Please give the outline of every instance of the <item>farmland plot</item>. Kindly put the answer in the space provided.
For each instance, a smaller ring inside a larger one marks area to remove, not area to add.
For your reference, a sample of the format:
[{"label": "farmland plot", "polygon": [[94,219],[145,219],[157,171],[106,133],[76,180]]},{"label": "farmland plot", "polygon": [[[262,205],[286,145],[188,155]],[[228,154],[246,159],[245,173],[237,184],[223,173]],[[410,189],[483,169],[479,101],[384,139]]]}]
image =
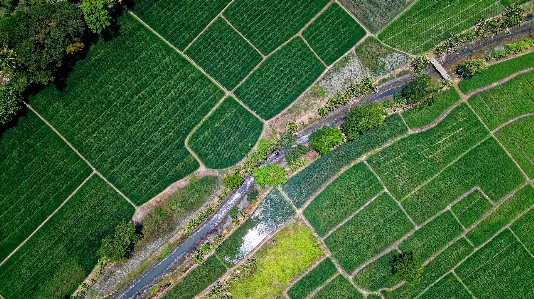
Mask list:
[{"label": "farmland plot", "polygon": [[439,94],[433,97],[429,103],[422,104],[413,108],[402,113],[402,116],[410,128],[418,128],[423,127],[430,124],[446,110],[460,100],[460,97],[454,88],[450,88],[450,89]]},{"label": "farmland plot", "polygon": [[456,0],[419,0],[418,2],[392,22],[379,33],[378,37],[387,44],[407,52],[414,54],[419,54],[427,51],[431,49],[440,42],[455,34],[473,26],[482,19],[485,19],[499,14],[504,10],[504,6],[497,0],[476,0],[472,1]]},{"label": "farmland plot", "polygon": [[355,284],[361,288],[371,291],[376,291],[381,288],[389,288],[394,286],[401,281],[399,277],[392,274],[391,269],[391,262],[393,258],[396,251],[384,255],[359,271],[355,274],[353,280]]},{"label": "farmland plot", "polygon": [[189,145],[199,156],[199,157],[207,167],[217,169],[226,168],[235,164],[245,157],[259,138],[263,128],[262,122],[232,98],[228,97],[224,101],[202,124],[189,139]]},{"label": "farmland plot", "polygon": [[155,0],[140,0],[135,2],[134,9],[134,13],[176,47],[183,51],[203,29],[226,7],[230,0],[218,0],[204,1],[200,3],[196,0],[179,0],[175,1]]},{"label": "farmland plot", "polygon": [[373,36],[368,36],[366,40],[355,48],[355,51],[362,64],[366,67],[373,76],[377,77],[386,75],[396,70],[405,66],[409,63],[409,57],[405,54],[394,50],[384,45]]},{"label": "farmland plot", "polygon": [[426,299],[448,299],[452,298],[463,299],[471,299],[472,297],[469,293],[458,280],[454,275],[449,273],[449,274],[440,280],[428,290],[419,298]]},{"label": "farmland plot", "polygon": [[452,206],[451,210],[458,219],[461,224],[468,229],[472,225],[493,207],[493,203],[488,200],[478,189],[464,198],[459,202]]},{"label": "farmland plot", "polygon": [[518,238],[520,241],[531,254],[534,253],[534,234],[531,233],[534,231],[534,209],[531,209],[513,224],[510,228]]},{"label": "farmland plot", "polygon": [[328,299],[332,298],[345,299],[362,299],[364,298],[362,294],[357,291],[353,286],[348,279],[341,275],[338,275],[328,284],[324,287],[311,298],[318,299]]},{"label": "farmland plot", "polygon": [[2,261],[25,239],[87,178],[91,172],[90,168],[60,138],[33,113],[29,112],[27,116],[19,119],[17,126],[2,134],[0,141],[0,212],[0,261]]},{"label": "farmland plot", "polygon": [[534,116],[524,118],[520,119],[508,125],[501,130],[496,132],[496,136],[510,153],[514,159],[526,173],[530,178],[534,178],[534,141],[532,137],[532,131],[534,127]]},{"label": "farmland plot", "polygon": [[207,28],[187,50],[185,53],[209,74],[223,85],[227,90],[232,90],[262,59],[261,55],[238,34],[227,22],[219,18]]},{"label": "farmland plot", "polygon": [[376,33],[384,27],[396,16],[415,0],[343,0],[338,1],[360,21],[364,24],[364,26],[374,33]]},{"label": "farmland plot", "polygon": [[332,276],[337,273],[337,269],[331,260],[332,259],[326,258],[290,288],[287,293],[291,299],[304,299],[308,295],[314,290],[327,281]]},{"label": "farmland plot", "polygon": [[78,62],[67,80],[65,88],[61,91],[55,86],[50,86],[30,99],[32,105],[106,177],[135,203],[140,204],[151,198],[172,183],[186,176],[198,168],[198,163],[184,147],[185,138],[193,128],[223,96],[223,92],[207,78],[177,53],[129,15],[120,18],[121,35],[108,42],[101,42],[92,46],[86,59]]},{"label": "farmland plot", "polygon": [[308,0],[278,1],[236,0],[230,6],[223,14],[233,25],[265,55],[270,53],[293,36],[317,14],[323,9],[329,0]]},{"label": "farmland plot", "polygon": [[323,71],[325,67],[315,56],[309,48],[300,37],[294,39],[263,62],[257,70],[253,72],[247,80],[235,90],[235,95],[249,107],[264,119],[269,119],[275,116],[295,100],[300,94],[306,90]]},{"label": "farmland plot", "polygon": [[134,208],[98,176],[93,175],[71,199],[33,236],[9,259],[0,268],[0,292],[4,298],[16,299],[21,298],[64,298],[71,294],[92,270],[97,261],[96,253],[104,237],[113,232],[115,226],[122,220],[129,220],[134,212]]},{"label": "farmland plot", "polygon": [[365,30],[335,2],[330,7],[319,16],[302,34],[305,39],[324,62],[329,65],[333,63],[351,48],[362,38],[366,35]]}]

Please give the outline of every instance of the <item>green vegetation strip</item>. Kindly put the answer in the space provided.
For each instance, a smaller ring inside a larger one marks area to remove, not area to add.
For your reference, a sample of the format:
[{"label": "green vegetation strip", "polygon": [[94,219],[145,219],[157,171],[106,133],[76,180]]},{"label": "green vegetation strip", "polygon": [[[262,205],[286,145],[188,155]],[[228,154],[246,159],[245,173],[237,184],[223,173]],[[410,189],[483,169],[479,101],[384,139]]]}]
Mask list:
[{"label": "green vegetation strip", "polygon": [[517,72],[534,66],[534,52],[532,53],[526,54],[513,59],[507,60],[491,66],[475,75],[471,78],[462,80],[458,85],[461,90],[465,93],[490,84],[505,78]]},{"label": "green vegetation strip", "polygon": [[342,267],[349,273],[353,272],[361,264],[387,248],[413,228],[413,225],[395,202],[388,194],[384,193],[377,198],[342,226],[325,239],[325,243]]},{"label": "green vegetation strip", "polygon": [[133,9],[134,13],[161,35],[180,50],[184,50],[187,46],[220,12],[231,0],[214,0],[200,4],[195,0],[180,0],[180,2],[170,2],[163,0],[140,0],[135,2]]},{"label": "green vegetation strip", "polygon": [[297,282],[289,289],[287,293],[291,299],[303,299],[307,297],[311,292],[326,282],[332,276],[337,273],[337,269],[331,260],[332,259],[326,258],[319,264]]},{"label": "green vegetation strip", "polygon": [[457,278],[453,274],[449,273],[443,278],[434,285],[421,296],[417,298],[428,299],[444,299],[457,298],[459,299],[464,298],[473,298]]},{"label": "green vegetation strip", "polygon": [[314,50],[325,63],[329,65],[333,63],[351,48],[362,38],[366,35],[366,31],[348,14],[336,3],[334,3],[325,11],[303,32],[303,36]]},{"label": "green vegetation strip", "polygon": [[384,188],[364,163],[359,163],[349,169],[336,179],[308,205],[304,211],[304,215],[320,236],[324,236],[330,230],[341,222],[362,206]]},{"label": "green vegetation strip", "polygon": [[281,1],[265,1],[259,2],[255,0],[236,0],[232,4],[223,14],[231,23],[265,55],[270,53],[283,43],[299,32],[328,2],[328,0],[298,0],[279,2]]},{"label": "green vegetation strip", "polygon": [[376,260],[370,264],[354,275],[353,280],[355,284],[361,288],[371,291],[376,291],[381,288],[385,288],[392,287],[396,285],[400,282],[400,278],[397,276],[392,274],[392,268],[391,263],[396,252],[391,252]]},{"label": "green vegetation strip", "polygon": [[481,244],[491,237],[521,213],[525,211],[533,205],[534,205],[534,187],[527,185],[499,206],[491,215],[486,218],[465,236],[476,246]]},{"label": "green vegetation strip", "polygon": [[198,163],[184,147],[185,138],[199,121],[223,98],[223,92],[190,63],[129,15],[125,15],[118,20],[121,27],[120,35],[109,41],[101,41],[91,46],[85,59],[77,63],[67,79],[62,90],[57,90],[62,86],[50,86],[30,99],[33,107],[42,114],[62,134],[109,180],[136,204],[142,204],[175,182],[190,174],[198,168]]},{"label": "green vegetation strip", "polygon": [[495,201],[500,199],[523,183],[525,179],[513,162],[494,139],[490,138],[472,150],[441,173],[431,181],[416,191],[401,203],[416,223],[422,223],[440,210],[446,208],[450,203],[475,186],[479,186],[489,197]]},{"label": "green vegetation strip", "polygon": [[483,247],[471,256],[455,270],[457,274],[476,298],[484,299],[499,298],[531,298],[534,294],[533,281],[534,283],[534,260],[526,251],[509,230],[505,230]]},{"label": "green vegetation strip", "polygon": [[91,172],[90,168],[61,139],[32,112],[28,112],[28,115],[20,118],[16,126],[3,133],[0,139],[0,205],[1,214],[0,235],[0,260],[3,260],[25,239],[76,189]]},{"label": "green vegetation strip", "polygon": [[341,275],[338,275],[327,285],[318,292],[311,298],[318,299],[329,299],[333,298],[342,299],[362,299],[364,298],[362,294],[357,291],[348,279]]},{"label": "green vegetation strip", "polygon": [[197,64],[229,90],[232,90],[262,59],[261,55],[238,34],[227,22],[219,18],[208,27],[188,49],[185,54],[192,58]]},{"label": "green vegetation strip", "polygon": [[227,168],[235,164],[241,160],[246,156],[258,139],[263,129],[263,123],[234,99],[228,96],[224,101],[202,124],[189,139],[188,143],[192,150],[198,155],[200,159],[208,168],[217,169]]},{"label": "green vegetation strip", "polygon": [[226,267],[214,254],[208,258],[200,265],[192,270],[181,280],[168,291],[163,298],[172,299],[189,299],[194,298],[197,294],[201,292],[214,282],[226,272]]},{"label": "green vegetation strip", "polygon": [[415,0],[383,0],[379,1],[373,0],[340,0],[339,2],[346,8],[373,33],[377,33],[408,6]]},{"label": "green vegetation strip", "polygon": [[95,175],[89,179],[67,203],[31,238],[12,256],[0,268],[0,293],[6,298],[66,298],[71,294],[93,269],[97,261],[96,252],[100,246],[102,239],[114,231],[115,226],[122,220],[129,220],[134,212],[134,208],[99,177]]},{"label": "green vegetation strip", "polygon": [[313,235],[312,231],[302,222],[294,222],[277,233],[258,250],[253,256],[256,260],[257,267],[252,275],[239,281],[230,284],[228,288],[234,298],[238,299],[243,298],[275,298],[278,296],[282,297],[282,293],[288,282],[312,264],[315,260],[324,255],[324,253],[321,249],[318,241]]},{"label": "green vegetation strip", "polygon": [[355,160],[364,154],[382,145],[388,141],[403,134],[407,133],[407,128],[399,115],[395,114],[385,119],[383,125],[376,129],[367,132],[357,138],[356,140],[348,142],[340,146],[323,156],[301,171],[289,179],[283,189],[290,198],[295,206],[301,207],[312,194],[318,189],[331,177],[347,164]]},{"label": "green vegetation strip", "polygon": [[448,90],[440,93],[432,98],[428,103],[424,103],[409,110],[402,113],[402,115],[407,124],[411,128],[420,128],[429,125],[447,109],[460,100],[460,96],[453,87]]},{"label": "green vegetation strip", "polygon": [[313,53],[300,37],[297,37],[283,47],[263,62],[258,69],[251,74],[244,83],[235,90],[235,95],[249,107],[264,119],[269,119],[275,116],[289,105],[312,84],[325,68],[323,64],[317,59]]},{"label": "green vegetation strip", "polygon": [[520,119],[502,129],[495,134],[498,139],[504,146],[523,170],[530,178],[534,178],[534,141],[532,137],[532,128],[534,128],[534,116],[530,116],[522,119]]},{"label": "green vegetation strip", "polygon": [[452,206],[451,210],[457,217],[460,222],[464,227],[468,228],[472,225],[494,206],[492,204],[478,189],[463,199],[459,202]]},{"label": "green vegetation strip", "polygon": [[436,174],[454,160],[490,134],[483,126],[467,105],[463,104],[456,108],[442,121],[436,126],[426,131],[405,138],[369,158],[368,162],[381,178],[390,191],[399,199],[404,198],[415,188]]}]

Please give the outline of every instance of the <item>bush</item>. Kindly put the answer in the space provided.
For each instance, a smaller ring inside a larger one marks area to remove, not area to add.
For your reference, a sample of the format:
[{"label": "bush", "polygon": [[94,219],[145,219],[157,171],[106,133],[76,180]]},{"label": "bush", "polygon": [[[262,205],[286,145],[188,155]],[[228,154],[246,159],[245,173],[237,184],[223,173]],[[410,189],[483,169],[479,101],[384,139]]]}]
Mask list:
[{"label": "bush", "polygon": [[97,252],[97,256],[107,262],[112,262],[110,263],[121,261],[124,259],[131,250],[131,245],[136,242],[137,242],[139,238],[136,232],[136,228],[133,223],[122,221],[115,229],[115,233],[103,239],[100,247]]},{"label": "bush", "polygon": [[309,148],[303,145],[297,145],[296,147],[292,147],[285,156],[286,160],[289,164],[291,164],[300,159],[302,155],[307,154],[310,150]]},{"label": "bush", "polygon": [[253,171],[253,176],[257,183],[262,189],[266,185],[270,186],[275,187],[281,184],[283,184],[287,181],[286,174],[286,170],[276,164],[270,164],[265,167],[256,169]]},{"label": "bush", "polygon": [[286,124],[286,130],[288,134],[295,134],[298,130],[298,124],[296,123],[297,122],[291,121]]},{"label": "bush", "polygon": [[412,67],[415,74],[423,73],[429,66],[430,64],[431,63],[429,58],[423,55],[424,56],[418,56],[414,58],[411,64]]},{"label": "bush", "polygon": [[295,143],[297,140],[296,136],[289,134],[283,134],[278,142],[277,146],[279,149],[284,148],[291,148]]},{"label": "bush", "polygon": [[457,70],[460,75],[464,78],[470,78],[482,70],[486,68],[484,59],[471,59],[464,62],[459,65]]},{"label": "bush", "polygon": [[231,174],[227,174],[222,180],[222,185],[226,188],[230,190],[232,190],[239,187],[244,181],[244,180],[239,173],[240,172],[235,172]]},{"label": "bush", "polygon": [[342,125],[343,134],[344,133],[348,140],[352,140],[358,137],[359,135],[364,133],[364,132],[382,125],[385,118],[385,111],[383,106],[379,103],[371,103],[366,105],[354,107],[347,115]]},{"label": "bush", "polygon": [[323,128],[316,131],[311,134],[309,143],[310,147],[318,151],[322,155],[326,154],[334,147],[342,143],[343,141],[343,137],[342,132],[339,128],[335,127],[331,127],[327,128]]},{"label": "bush", "polygon": [[408,82],[406,86],[402,92],[402,96],[408,104],[415,104],[419,103],[430,96],[433,91],[433,85],[431,81],[431,77],[426,74],[419,74],[419,75],[409,82]]},{"label": "bush", "polygon": [[391,270],[393,275],[396,275],[407,283],[411,285],[418,284],[420,281],[422,276],[423,270],[422,262],[420,261],[419,257],[415,255],[411,252],[403,252],[394,256],[391,265]]},{"label": "bush", "polygon": [[20,95],[14,88],[9,85],[4,85],[0,87],[0,125],[4,124],[10,121],[13,115],[15,115],[19,108],[18,104],[23,101]]},{"label": "bush", "polygon": [[256,152],[259,157],[260,160],[264,160],[268,157],[266,156],[277,149],[277,143],[275,139],[271,138],[270,140],[262,139],[259,140]]}]

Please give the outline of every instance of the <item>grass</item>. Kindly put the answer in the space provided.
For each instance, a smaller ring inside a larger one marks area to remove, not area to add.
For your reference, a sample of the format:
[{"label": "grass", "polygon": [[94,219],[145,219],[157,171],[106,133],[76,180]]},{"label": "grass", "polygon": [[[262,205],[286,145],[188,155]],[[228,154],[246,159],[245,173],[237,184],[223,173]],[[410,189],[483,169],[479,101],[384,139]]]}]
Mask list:
[{"label": "grass", "polygon": [[387,248],[397,240],[412,229],[413,225],[395,202],[388,194],[384,193],[377,198],[342,226],[325,239],[325,243],[339,263],[349,274],[361,264]]},{"label": "grass", "polygon": [[374,155],[369,158],[368,162],[381,178],[392,194],[399,199],[404,198],[415,188],[439,172],[455,159],[485,138],[489,133],[466,105],[462,104],[453,110],[446,118],[433,128],[420,133],[411,135]]},{"label": "grass", "polygon": [[512,161],[493,138],[489,138],[457,161],[438,175],[438,176],[417,190],[402,202],[403,206],[412,217],[416,223],[421,223],[445,207],[475,186],[479,186],[489,197],[495,201],[503,197],[523,183],[525,179]]},{"label": "grass", "polygon": [[452,0],[445,1],[439,0],[420,0],[407,11],[406,11],[395,20],[389,24],[379,33],[378,37],[386,43],[394,47],[413,54],[420,54],[432,49],[435,45],[451,36],[471,27],[478,23],[482,19],[492,17],[504,11],[504,7],[499,1],[491,0],[478,0],[474,1]]},{"label": "grass", "polygon": [[389,288],[394,286],[400,282],[400,278],[392,273],[391,261],[393,260],[394,253],[390,252],[371,263],[355,274],[353,280],[356,285],[361,288],[365,289],[369,291],[376,291],[381,288]]},{"label": "grass", "polygon": [[0,198],[0,218],[1,222],[0,229],[0,262],[4,259],[25,239],[87,178],[91,172],[90,168],[61,139],[32,112],[28,112],[28,116],[20,117],[16,126],[3,133],[0,139]]},{"label": "grass", "polygon": [[424,261],[443,248],[451,241],[458,236],[464,231],[461,225],[456,220],[453,214],[449,210],[425,225],[405,240],[399,245],[399,249],[404,252],[412,252],[418,256]]},{"label": "grass", "polygon": [[273,298],[277,296],[281,296],[288,282],[312,264],[315,260],[324,255],[324,253],[321,249],[318,241],[304,223],[300,222],[294,222],[277,233],[258,250],[254,255],[256,261],[257,267],[252,275],[240,281],[231,284],[228,289],[232,294],[233,298]]},{"label": "grass", "polygon": [[307,297],[311,292],[323,284],[331,277],[337,273],[337,269],[333,263],[330,258],[326,258],[314,268],[292,286],[288,291],[288,296],[292,299],[303,299]]},{"label": "grass", "polygon": [[394,290],[382,292],[385,299],[410,299],[415,298],[438,279],[449,271],[453,267],[464,259],[469,254],[473,251],[473,247],[463,238],[448,247],[427,265],[424,268],[422,278],[420,283],[415,285],[404,284],[404,285]]},{"label": "grass", "polygon": [[421,296],[418,298],[427,299],[434,299],[467,298],[473,298],[457,278],[452,274],[450,273],[440,280],[428,290]]},{"label": "grass", "polygon": [[469,103],[481,118],[486,125],[492,130],[512,119],[530,112],[534,112],[534,84],[534,71],[517,77],[492,89],[484,91],[473,96],[469,99]]},{"label": "grass", "polygon": [[460,222],[464,227],[468,228],[472,225],[494,206],[492,204],[478,189],[463,199],[459,202],[452,206],[451,210],[457,217]]},{"label": "grass", "polygon": [[510,227],[510,228],[515,234],[521,242],[525,245],[526,249],[530,251],[531,255],[534,251],[534,234],[531,233],[534,231],[534,209],[527,212]]},{"label": "grass", "polygon": [[[368,36],[366,40],[355,48],[355,51],[359,60],[369,71],[373,76],[378,77],[386,75],[408,64],[409,60],[408,56],[392,49],[384,45],[373,36]],[[352,0],[345,0],[350,1]]]},{"label": "grass", "polygon": [[357,138],[356,140],[348,142],[338,147],[320,158],[288,180],[283,189],[295,206],[301,207],[312,194],[318,189],[331,177],[347,164],[355,160],[364,154],[382,145],[392,139],[406,133],[407,129],[399,115],[395,114],[386,118],[382,126],[376,129],[367,132]]},{"label": "grass", "polygon": [[195,0],[181,0],[178,2],[170,2],[162,0],[140,0],[135,2],[133,12],[172,44],[180,50],[184,50],[193,40],[221,11],[231,0],[217,0],[206,2],[200,4]]},{"label": "grass", "polygon": [[516,121],[505,127],[495,134],[498,139],[530,178],[534,178],[534,143],[531,137],[532,133],[532,129],[534,126],[534,116],[530,116]]},{"label": "grass", "polygon": [[527,185],[503,203],[491,214],[465,236],[476,246],[480,245],[499,231],[502,227],[506,225],[520,214],[529,208],[534,205],[534,187]]},{"label": "grass", "polygon": [[208,258],[200,265],[192,270],[181,280],[170,289],[163,297],[169,299],[189,299],[194,298],[197,294],[201,292],[214,282],[226,272],[226,268],[222,262],[214,255],[213,255]]},{"label": "grass", "polygon": [[315,230],[320,236],[324,236],[327,232],[340,223],[354,212],[361,207],[374,196],[383,189],[379,181],[364,163],[358,163],[339,176],[318,195],[306,208],[303,213]]},{"label": "grass", "polygon": [[290,218],[294,216],[295,211],[283,197],[281,193],[276,189],[272,189],[268,194],[251,217],[240,226],[221,244],[216,253],[229,267],[234,265],[239,261],[244,258],[266,237],[271,233],[286,223]]},{"label": "grass", "polygon": [[360,21],[371,31],[374,33],[378,32],[400,13],[415,0],[383,0],[379,1],[373,0],[340,0],[340,3],[350,11]]},{"label": "grass", "polygon": [[433,98],[428,104],[422,104],[402,113],[402,115],[407,124],[411,128],[420,128],[429,125],[447,109],[460,100],[460,96],[453,87],[435,96]]},{"label": "grass", "polygon": [[303,36],[314,50],[325,63],[329,65],[333,63],[338,59],[357,43],[361,39],[366,35],[366,31],[347,13],[336,3],[333,3],[302,33]]},{"label": "grass", "polygon": [[100,247],[101,241],[104,237],[113,232],[115,226],[122,220],[128,220],[134,214],[134,208],[99,177],[94,175],[83,186],[53,217],[9,259],[0,268],[0,291],[5,298],[65,298],[72,293],[93,269],[97,261],[96,251]]},{"label": "grass", "polygon": [[50,86],[29,100],[32,106],[48,120],[62,134],[112,183],[136,204],[142,204],[175,182],[195,171],[200,166],[184,147],[185,138],[194,127],[223,96],[223,92],[191,64],[132,17],[125,15],[118,20],[121,26],[120,35],[107,42],[102,41],[92,45],[85,59],[77,63],[63,86]]},{"label": "grass", "polygon": [[208,168],[217,169],[227,168],[235,164],[241,160],[246,156],[258,139],[263,129],[263,123],[251,113],[232,98],[228,97],[224,101],[202,124],[193,134],[189,139],[188,143],[192,150],[198,155],[200,159]]},{"label": "grass", "polygon": [[462,80],[457,86],[465,93],[490,84],[505,78],[517,72],[534,66],[534,52],[533,52],[508,60],[490,66],[486,69],[481,71],[471,78]]},{"label": "grass", "polygon": [[532,298],[534,290],[532,284],[534,280],[534,260],[526,251],[509,230],[505,230],[494,239],[471,256],[457,268],[456,273],[477,298],[483,299],[498,298]]},{"label": "grass", "polygon": [[318,292],[311,298],[318,299],[328,299],[332,298],[343,299],[362,299],[364,298],[362,294],[358,292],[358,290],[354,288],[348,279],[341,275],[338,275],[328,284]]},{"label": "grass", "polygon": [[262,56],[235,31],[226,21],[221,18],[217,18],[217,20],[208,27],[195,41],[187,50],[185,53],[209,74],[223,85],[227,90],[232,90],[255,67],[262,60]]},{"label": "grass", "polygon": [[265,55],[269,54],[286,41],[299,32],[303,26],[311,20],[329,2],[326,0],[297,0],[288,2],[274,1],[237,0],[232,3],[228,9],[224,12],[224,16],[248,39]]},{"label": "grass", "polygon": [[249,107],[264,119],[269,119],[275,116],[290,104],[314,82],[317,77],[322,73],[325,68],[323,64],[315,57],[313,53],[300,37],[294,39],[263,62],[257,70],[253,72],[247,80],[235,90],[235,95]]}]

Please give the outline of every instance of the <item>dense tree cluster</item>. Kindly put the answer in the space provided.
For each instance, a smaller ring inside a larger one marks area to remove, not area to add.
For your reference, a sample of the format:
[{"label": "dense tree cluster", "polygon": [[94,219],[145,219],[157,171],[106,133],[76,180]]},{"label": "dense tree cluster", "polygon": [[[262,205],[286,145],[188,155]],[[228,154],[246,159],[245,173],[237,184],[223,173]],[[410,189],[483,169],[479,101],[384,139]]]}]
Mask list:
[{"label": "dense tree cluster", "polygon": [[344,137],[341,130],[336,127],[326,127],[316,131],[311,134],[309,144],[310,147],[316,150],[322,155],[327,153],[334,147],[344,142]]},{"label": "dense tree cluster", "polygon": [[380,103],[371,103],[369,104],[355,107],[347,114],[342,126],[343,132],[348,140],[352,140],[356,138],[361,134],[369,130],[380,126],[383,122],[385,118],[385,111],[383,105]]},{"label": "dense tree cluster", "polygon": [[98,257],[107,262],[117,262],[123,260],[128,254],[131,250],[132,244],[138,241],[139,237],[136,232],[136,227],[132,223],[128,222],[121,222],[115,229],[114,234],[109,236],[102,240],[101,246],[97,252]]}]

